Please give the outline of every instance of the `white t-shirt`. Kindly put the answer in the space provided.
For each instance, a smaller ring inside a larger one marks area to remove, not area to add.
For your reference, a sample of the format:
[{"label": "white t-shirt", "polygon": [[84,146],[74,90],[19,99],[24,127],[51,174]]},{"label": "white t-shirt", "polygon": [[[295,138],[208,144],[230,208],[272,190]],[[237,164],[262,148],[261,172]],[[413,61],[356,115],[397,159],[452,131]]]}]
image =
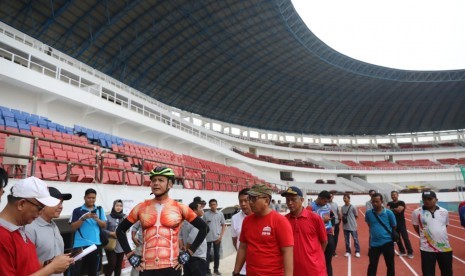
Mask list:
[{"label": "white t-shirt", "polygon": [[448,211],[441,207],[437,206],[437,207],[433,214],[431,212],[420,207],[413,211],[412,216],[412,224],[419,226],[420,238],[420,250],[428,252],[448,252],[452,251],[448,238],[447,230],[447,226],[449,223]]},{"label": "white t-shirt", "polygon": [[[241,233],[242,225],[243,221],[246,216],[241,210],[240,212],[232,216],[231,221],[231,225],[230,229],[231,237],[236,238],[237,238],[237,242],[236,245],[238,249],[240,244],[239,238]],[[246,265],[245,262],[239,274],[246,275]]]}]

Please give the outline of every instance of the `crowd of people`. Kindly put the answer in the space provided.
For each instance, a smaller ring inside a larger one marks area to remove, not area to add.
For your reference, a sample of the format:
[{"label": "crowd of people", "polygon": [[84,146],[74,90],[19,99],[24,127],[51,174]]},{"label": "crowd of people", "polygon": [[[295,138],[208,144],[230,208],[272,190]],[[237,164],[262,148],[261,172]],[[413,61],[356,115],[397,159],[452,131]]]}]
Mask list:
[{"label": "crowd of people", "polygon": [[[125,255],[133,268],[131,275],[192,276],[220,275],[220,251],[223,237],[227,229],[224,214],[218,210],[218,200],[213,198],[208,201],[209,211],[204,211],[207,202],[196,196],[188,206],[171,198],[168,194],[174,183],[174,171],[166,167],[156,167],[150,173],[152,198],[139,203],[127,214],[123,214],[123,202],[120,198],[113,202],[111,212],[107,215],[101,206],[96,206],[97,191],[91,188],[84,192],[83,205],[74,209],[68,223],[74,232],[71,253],[65,253],[63,240],[54,219],[60,217],[63,206],[73,195],[61,192],[38,178],[31,177],[17,181],[10,191],[6,206],[0,213],[0,275],[98,275],[102,269],[102,254],[104,250],[108,263],[103,270],[105,275],[121,275],[122,263]],[[320,192],[315,200],[304,206],[305,196],[300,188],[292,186],[281,193],[286,206],[272,200],[273,190],[266,185],[258,184],[240,191],[237,196],[240,210],[232,216],[230,230],[233,244],[237,251],[233,276],[244,275],[333,275],[332,259],[336,254],[340,225],[344,234],[346,257],[354,253],[357,258],[361,257],[360,244],[357,231],[358,209],[351,202],[350,193],[343,196],[344,206],[339,206],[333,201],[334,195],[327,191]],[[376,275],[380,256],[384,257],[388,275],[395,275],[395,244],[399,249],[399,255],[414,259],[414,253],[409,239],[404,212],[406,207],[396,191],[391,192],[392,201],[385,203],[382,194],[370,190],[370,199],[366,205],[365,221],[369,227],[368,264],[367,275]],[[436,192],[426,190],[422,195],[423,205],[412,212],[412,224],[420,239],[420,256],[423,275],[434,275],[437,262],[442,275],[452,275],[452,249],[448,240],[447,227],[449,222],[448,211],[437,205]],[[0,167],[0,199],[8,183],[8,175]],[[459,206],[460,219],[465,227],[465,203]],[[127,236],[129,230],[135,249],[130,246]],[[82,252],[89,253],[77,260],[73,257]],[[351,235],[355,249],[351,248]]]}]

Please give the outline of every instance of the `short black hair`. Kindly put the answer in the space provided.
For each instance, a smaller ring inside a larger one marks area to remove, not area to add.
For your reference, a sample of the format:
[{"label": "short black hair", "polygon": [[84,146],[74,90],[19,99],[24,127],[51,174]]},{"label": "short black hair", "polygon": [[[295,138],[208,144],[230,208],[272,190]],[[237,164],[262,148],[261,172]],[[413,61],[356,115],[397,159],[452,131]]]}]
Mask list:
[{"label": "short black hair", "polygon": [[390,194],[394,193],[399,194],[398,191],[394,190],[390,192],[392,193]]},{"label": "short black hair", "polygon": [[342,196],[344,197],[348,197],[346,198],[350,199],[350,194],[346,193]]},{"label": "short black hair", "polygon": [[91,188],[87,189],[85,192],[85,196],[87,196],[87,195],[92,193],[96,195],[97,195],[97,193],[95,189]]},{"label": "short black hair", "polygon": [[376,194],[373,194],[372,198],[375,197],[380,197],[381,201],[383,201],[383,198],[382,194],[378,193],[374,193]]},{"label": "short black hair", "polygon": [[197,210],[199,205],[200,205],[200,201],[195,201],[189,204],[189,208],[193,210],[194,211],[196,211]]},{"label": "short black hair", "polygon": [[240,197],[242,195],[247,195],[248,197],[248,193],[247,192],[251,189],[247,188],[245,188],[240,191],[239,192],[238,197]]},{"label": "short black hair", "polygon": [[331,198],[331,194],[328,191],[324,190],[322,191],[318,194],[318,198],[327,199],[329,200]]},{"label": "short black hair", "polygon": [[8,182],[8,175],[6,171],[2,168],[0,166],[0,185],[3,189],[4,188],[7,186]]},{"label": "short black hair", "polygon": [[215,199],[210,199],[208,203],[211,204],[213,202],[217,203],[217,200]]},{"label": "short black hair", "polygon": [[376,193],[376,191],[372,189],[370,190],[369,190],[368,194],[372,194],[370,193],[374,192]]}]

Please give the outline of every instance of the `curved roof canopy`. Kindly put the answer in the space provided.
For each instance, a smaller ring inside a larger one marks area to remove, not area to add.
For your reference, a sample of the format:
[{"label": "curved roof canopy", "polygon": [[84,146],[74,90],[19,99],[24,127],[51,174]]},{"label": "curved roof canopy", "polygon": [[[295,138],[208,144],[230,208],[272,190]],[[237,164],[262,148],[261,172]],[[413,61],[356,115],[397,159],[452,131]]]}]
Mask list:
[{"label": "curved roof canopy", "polygon": [[303,23],[289,0],[215,0],[193,1],[184,0],[132,1],[64,1],[37,0],[33,1],[3,1],[0,5],[0,20],[13,27],[145,93],[166,104],[210,118],[239,125],[282,132],[332,135],[360,135],[447,130],[465,128],[465,70],[443,71],[410,71],[385,68],[354,60],[335,51],[318,39]]}]

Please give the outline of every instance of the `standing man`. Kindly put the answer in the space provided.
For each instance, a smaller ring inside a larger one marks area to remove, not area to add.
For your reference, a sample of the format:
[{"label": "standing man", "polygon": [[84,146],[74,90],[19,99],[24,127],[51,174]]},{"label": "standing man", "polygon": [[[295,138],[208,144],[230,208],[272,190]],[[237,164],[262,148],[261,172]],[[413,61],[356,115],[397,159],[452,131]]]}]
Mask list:
[{"label": "standing man", "polygon": [[[398,196],[399,196],[397,191],[392,191],[391,194],[392,201],[387,203],[387,207],[394,213],[396,220],[397,225],[396,230],[399,234],[399,240],[400,241],[396,242],[399,248],[399,252],[400,256],[408,256],[408,258],[413,259],[413,250],[410,242],[409,237],[407,230],[405,218],[404,214],[405,210],[405,202],[398,200]],[[406,246],[404,248],[403,242]],[[407,254],[406,252],[405,248],[407,250]]]},{"label": "standing man", "polygon": [[12,187],[11,193],[7,198],[7,204],[0,214],[0,267],[1,275],[25,275],[38,276],[47,275],[64,272],[74,260],[67,255],[60,255],[56,257],[49,263],[42,267],[39,261],[34,243],[27,236],[24,227],[40,216],[45,206],[52,207],[58,205],[60,201],[50,195],[45,182],[35,177],[30,177],[19,181]]},{"label": "standing man", "polygon": [[347,257],[351,255],[350,239],[350,235],[352,235],[354,242],[355,251],[355,255],[358,259],[360,256],[360,248],[357,229],[358,210],[356,206],[352,205],[350,202],[350,194],[346,194],[342,197],[345,204],[341,207],[342,215],[343,228],[345,243],[346,251],[345,256]]},{"label": "standing man", "polygon": [[39,262],[43,265],[50,263],[55,257],[64,253],[64,242],[56,223],[51,219],[59,218],[63,208],[63,201],[73,198],[71,194],[63,194],[57,189],[53,187],[47,187],[51,196],[59,200],[58,206],[50,207],[45,207],[42,212],[41,215],[30,224],[26,225],[25,230],[27,235],[35,245],[36,251],[38,256]]},{"label": "standing man", "polygon": [[422,194],[423,205],[412,212],[412,223],[415,230],[420,237],[420,246],[422,270],[423,276],[434,276],[436,263],[438,263],[442,276],[449,276],[453,275],[452,267],[453,253],[448,238],[447,227],[449,223],[449,218],[447,210],[437,205],[437,198],[434,191],[424,191]]},{"label": "standing man", "polygon": [[[206,267],[207,243],[205,238],[202,243],[190,258],[184,266],[184,276],[206,276]],[[188,222],[184,220],[180,233],[180,242],[182,250],[188,250],[191,246],[195,239],[198,233],[198,229],[193,226]],[[198,217],[202,217],[204,214],[203,208],[200,201],[189,203],[189,208],[195,212]]]},{"label": "standing man", "polygon": [[[242,209],[239,212],[232,216],[231,221],[231,228],[230,228],[232,239],[233,244],[237,252],[240,244],[238,237],[240,237],[243,222],[246,216],[250,215],[252,212],[249,203],[248,194],[249,188],[245,188],[240,191],[238,196],[240,209]],[[246,275],[246,265],[245,263],[240,272],[240,275]]]},{"label": "standing man", "polygon": [[338,242],[338,238],[340,229],[341,213],[339,209],[339,207],[337,203],[333,201],[334,195],[334,193],[330,193],[330,199],[328,203],[331,209],[334,214],[334,223],[333,227],[334,231],[334,247],[333,256],[336,256],[336,250]]},{"label": "standing man", "polygon": [[372,196],[377,192],[374,190],[369,190],[369,193],[368,193],[370,197],[370,199],[366,202],[365,206],[366,208],[366,212],[367,212],[372,209],[373,209],[372,202],[371,200]]},{"label": "standing man", "polygon": [[318,194],[318,198],[312,202],[311,207],[313,211],[318,214],[322,218],[325,225],[327,236],[328,243],[325,250],[325,254],[326,268],[328,276],[333,276],[332,269],[332,258],[334,251],[334,240],[333,231],[330,214],[331,214],[331,209],[328,203],[331,197],[330,193],[325,190]]},{"label": "standing man", "polygon": [[285,216],[289,221],[293,230],[294,242],[294,276],[306,275],[327,276],[325,256],[324,252],[327,245],[327,235],[323,221],[319,215],[308,210],[302,206],[304,200],[302,192],[298,187],[291,186],[281,195],[286,198],[286,203],[290,212]]},{"label": "standing man", "polygon": [[1,202],[1,198],[4,192],[4,188],[7,186],[8,182],[8,175],[6,171],[2,168],[0,166],[0,200]]},{"label": "standing man", "polygon": [[383,254],[387,269],[387,275],[391,276],[395,275],[394,260],[394,243],[391,236],[391,232],[395,231],[396,225],[395,217],[392,211],[383,207],[383,198],[381,194],[375,193],[372,197],[372,203],[373,209],[366,212],[365,220],[369,227],[370,238],[369,259],[369,265],[367,273],[368,276],[376,276],[377,269],[380,255]]},{"label": "standing man", "polygon": [[[205,239],[207,230],[207,226],[203,220],[197,216],[195,212],[187,206],[169,197],[169,191],[173,186],[175,176],[172,168],[162,167],[156,167],[150,173],[151,187],[151,191],[155,198],[140,203],[133,208],[128,216],[119,225],[115,232],[130,264],[135,268],[141,272],[140,275],[149,276],[153,275],[160,276],[180,276],[182,266],[187,263],[189,259]],[[139,220],[143,230],[143,245],[142,256],[132,251],[127,240],[126,231]],[[181,252],[179,250],[179,233],[183,220],[186,220],[199,230],[189,249]]]},{"label": "standing man", "polygon": [[272,192],[271,188],[264,184],[255,184],[248,192],[250,206],[253,213],[249,215],[244,219],[240,239],[240,243],[233,272],[233,276],[239,276],[244,263],[247,262],[247,275],[286,276],[293,276],[293,253],[294,239],[292,233],[292,229],[288,220],[283,216],[270,208]]},{"label": "standing man", "polygon": [[92,245],[96,245],[97,249],[76,262],[72,268],[72,274],[77,276],[81,274],[81,270],[83,267],[89,276],[97,276],[100,269],[102,252],[100,236],[100,231],[106,228],[106,216],[103,208],[99,206],[95,206],[95,203],[97,194],[96,190],[90,188],[85,191],[84,204],[79,207],[74,209],[69,222],[73,231],[75,231],[73,248],[76,249],[80,248],[85,249]]},{"label": "standing man", "polygon": [[211,256],[210,252],[213,244],[214,258],[214,273],[217,275],[222,275],[219,271],[220,250],[221,242],[223,236],[226,228],[225,219],[223,213],[217,210],[217,199],[210,199],[209,204],[210,210],[205,213],[203,218],[209,227],[209,231],[206,238],[207,244],[207,260],[206,267],[207,275],[211,275],[209,267],[211,260]]}]

